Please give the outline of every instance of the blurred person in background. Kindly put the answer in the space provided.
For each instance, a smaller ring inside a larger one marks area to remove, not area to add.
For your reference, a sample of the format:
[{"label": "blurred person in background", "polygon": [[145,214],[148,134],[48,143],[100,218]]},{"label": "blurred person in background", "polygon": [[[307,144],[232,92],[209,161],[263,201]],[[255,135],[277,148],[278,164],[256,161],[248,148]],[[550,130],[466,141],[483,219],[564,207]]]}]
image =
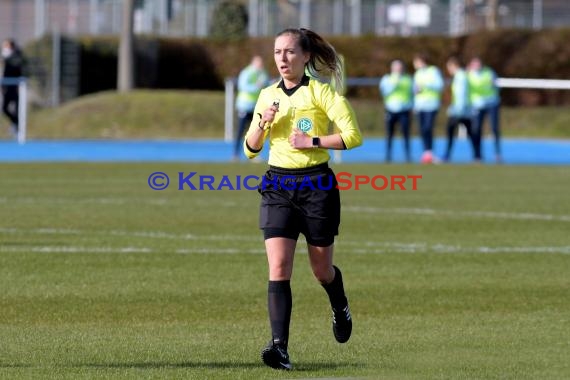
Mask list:
[{"label": "blurred person in background", "polygon": [[497,74],[489,67],[484,65],[479,57],[475,57],[471,59],[468,68],[468,77],[470,89],[470,97],[471,103],[475,111],[475,126],[476,132],[482,137],[484,135],[483,131],[483,127],[485,116],[489,115],[491,127],[495,140],[495,158],[498,163],[502,161],[500,142],[500,99],[499,90],[497,84]]},{"label": "blurred person in background", "polygon": [[236,107],[238,114],[238,131],[235,142],[234,149],[234,160],[239,160],[241,148],[244,132],[251,122],[253,118],[253,113],[260,91],[268,84],[269,78],[267,73],[264,68],[264,63],[261,56],[257,55],[252,58],[249,65],[242,69],[238,77],[238,81],[237,85],[238,93],[236,101]]},{"label": "blurred person in background", "polygon": [[[23,76],[24,62],[24,58],[20,50],[14,40],[10,39],[3,40],[1,54],[4,68],[3,71],[3,78],[5,79],[9,78],[16,79]],[[14,135],[18,133],[19,126],[18,121],[19,90],[17,84],[2,84],[2,98],[3,96],[2,109],[3,112],[11,122],[11,129]]]},{"label": "blurred person in background", "polygon": [[407,163],[411,161],[410,142],[410,115],[413,104],[413,84],[412,77],[406,73],[404,63],[400,60],[393,60],[390,66],[390,73],[383,76],[379,84],[380,91],[384,99],[385,113],[386,145],[386,151],[385,162],[391,162],[392,158],[392,143],[395,131],[396,124],[399,124],[402,132],[405,154]]},{"label": "blurred person in background", "polygon": [[472,124],[473,114],[473,110],[470,103],[470,95],[469,84],[466,71],[458,57],[452,56],[447,60],[446,64],[447,70],[452,77],[451,92],[451,103],[448,109],[447,136],[447,147],[443,160],[448,163],[451,158],[451,154],[455,133],[459,125],[463,125],[466,129],[469,138],[473,148],[474,160],[477,162],[481,160],[480,135],[474,129]]},{"label": "blurred person in background", "polygon": [[437,158],[433,154],[433,136],[436,117],[441,105],[441,96],[444,85],[443,77],[440,70],[429,62],[429,59],[426,54],[416,54],[413,60],[415,71],[413,78],[414,94],[414,112],[418,114],[419,127],[424,149],[421,159],[421,163],[429,163],[438,162]]}]

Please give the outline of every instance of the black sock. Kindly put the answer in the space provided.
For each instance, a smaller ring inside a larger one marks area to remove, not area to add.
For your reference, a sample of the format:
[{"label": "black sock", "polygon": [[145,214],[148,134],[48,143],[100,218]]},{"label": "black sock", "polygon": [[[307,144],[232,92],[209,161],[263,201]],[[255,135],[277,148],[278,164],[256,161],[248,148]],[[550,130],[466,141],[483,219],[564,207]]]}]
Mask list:
[{"label": "black sock", "polygon": [[345,308],[348,304],[347,298],[346,298],[343,285],[342,274],[339,268],[335,266],[333,266],[335,270],[335,277],[331,283],[322,285],[328,294],[331,305],[335,310],[341,310]]},{"label": "black sock", "polygon": [[289,335],[289,329],[292,306],[292,294],[289,280],[282,281],[269,281],[268,286],[268,308],[273,341],[278,341],[287,346]]}]

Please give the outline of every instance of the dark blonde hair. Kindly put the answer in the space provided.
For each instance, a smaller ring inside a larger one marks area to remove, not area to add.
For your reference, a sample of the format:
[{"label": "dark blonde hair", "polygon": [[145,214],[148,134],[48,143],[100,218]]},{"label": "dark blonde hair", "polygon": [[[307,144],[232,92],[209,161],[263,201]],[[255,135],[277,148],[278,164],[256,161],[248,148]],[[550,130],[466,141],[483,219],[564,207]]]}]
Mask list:
[{"label": "dark blonde hair", "polygon": [[427,65],[431,65],[432,63],[429,55],[425,52],[419,52],[421,53],[417,53],[414,55],[414,59],[417,59],[422,61],[423,63]]},{"label": "dark blonde hair", "polygon": [[341,87],[344,82],[344,70],[342,61],[333,46],[316,33],[308,29],[302,28],[288,28],[278,33],[276,37],[288,34],[297,37],[300,46],[303,52],[310,53],[310,58],[306,65],[309,74],[314,77],[321,79],[331,79],[336,83],[335,90],[341,94],[343,90]]},{"label": "dark blonde hair", "polygon": [[9,45],[11,49],[16,50],[18,47],[15,40],[11,38],[8,38],[3,41],[3,42]]},{"label": "dark blonde hair", "polygon": [[459,67],[463,67],[464,65],[464,64],[460,57],[459,57],[455,55],[451,55],[453,56],[449,56],[446,62],[449,63],[453,64]]}]

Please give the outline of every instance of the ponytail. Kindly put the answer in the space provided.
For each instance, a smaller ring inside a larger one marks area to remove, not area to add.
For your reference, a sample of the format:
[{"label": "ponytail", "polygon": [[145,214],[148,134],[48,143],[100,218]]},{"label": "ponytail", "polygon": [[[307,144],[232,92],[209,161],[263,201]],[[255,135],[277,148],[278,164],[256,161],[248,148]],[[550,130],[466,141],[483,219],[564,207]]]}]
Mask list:
[{"label": "ponytail", "polygon": [[306,65],[307,70],[309,75],[318,79],[330,80],[337,92],[341,94],[344,92],[344,69],[343,61],[336,51],[333,46],[316,33],[308,29],[303,28],[297,29],[290,28],[284,30],[277,35],[291,34],[297,36],[302,50],[310,53],[310,58]]}]

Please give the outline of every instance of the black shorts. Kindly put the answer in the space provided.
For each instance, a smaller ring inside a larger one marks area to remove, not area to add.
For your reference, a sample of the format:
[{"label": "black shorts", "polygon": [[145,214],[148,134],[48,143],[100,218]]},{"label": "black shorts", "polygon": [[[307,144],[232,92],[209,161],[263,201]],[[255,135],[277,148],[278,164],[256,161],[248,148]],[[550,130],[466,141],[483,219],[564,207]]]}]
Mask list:
[{"label": "black shorts", "polygon": [[336,178],[332,171],[326,163],[312,167],[301,169],[286,169],[271,166],[262,178],[259,191],[262,196],[260,210],[260,227],[264,233],[264,238],[282,237],[297,240],[300,233],[304,235],[309,244],[322,247],[330,246],[338,232],[340,221],[340,198]]}]

